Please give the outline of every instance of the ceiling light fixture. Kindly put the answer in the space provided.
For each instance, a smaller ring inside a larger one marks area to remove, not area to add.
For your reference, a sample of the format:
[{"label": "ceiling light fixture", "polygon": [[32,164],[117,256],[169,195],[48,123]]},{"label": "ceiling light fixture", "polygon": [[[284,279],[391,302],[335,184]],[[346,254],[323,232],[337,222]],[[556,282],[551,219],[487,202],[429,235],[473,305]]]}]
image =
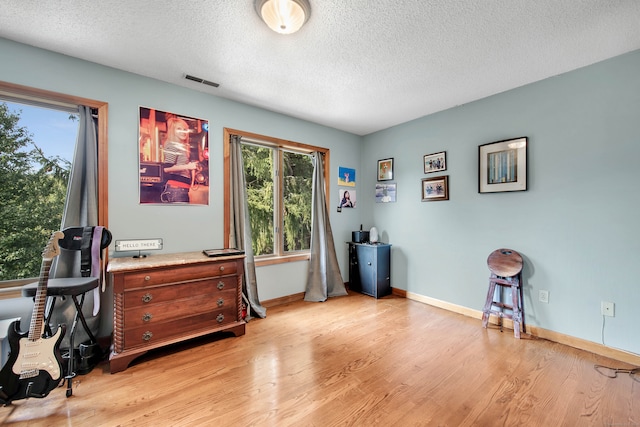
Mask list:
[{"label": "ceiling light fixture", "polygon": [[257,13],[272,30],[282,34],[292,34],[299,30],[309,18],[311,10],[310,5],[308,0],[255,0],[255,8]]}]

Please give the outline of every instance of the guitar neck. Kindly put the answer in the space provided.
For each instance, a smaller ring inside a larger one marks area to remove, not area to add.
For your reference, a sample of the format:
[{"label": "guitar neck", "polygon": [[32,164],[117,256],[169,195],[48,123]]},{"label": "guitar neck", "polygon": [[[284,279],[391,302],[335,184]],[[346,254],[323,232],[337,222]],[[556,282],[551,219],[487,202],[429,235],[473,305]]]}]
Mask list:
[{"label": "guitar neck", "polygon": [[44,332],[44,314],[46,303],[48,278],[50,269],[52,263],[52,259],[42,259],[38,285],[35,298],[28,337],[29,340],[34,341],[40,339]]}]

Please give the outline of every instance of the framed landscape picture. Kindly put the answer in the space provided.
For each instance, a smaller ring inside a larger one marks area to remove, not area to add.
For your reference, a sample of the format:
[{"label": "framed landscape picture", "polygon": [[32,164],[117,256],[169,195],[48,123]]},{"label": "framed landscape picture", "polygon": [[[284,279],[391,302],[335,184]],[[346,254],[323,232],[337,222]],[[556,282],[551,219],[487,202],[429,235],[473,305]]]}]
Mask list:
[{"label": "framed landscape picture", "polygon": [[490,143],[479,146],[479,193],[507,192],[516,191],[523,191],[527,190],[527,157],[528,137],[521,137],[519,138]]}]

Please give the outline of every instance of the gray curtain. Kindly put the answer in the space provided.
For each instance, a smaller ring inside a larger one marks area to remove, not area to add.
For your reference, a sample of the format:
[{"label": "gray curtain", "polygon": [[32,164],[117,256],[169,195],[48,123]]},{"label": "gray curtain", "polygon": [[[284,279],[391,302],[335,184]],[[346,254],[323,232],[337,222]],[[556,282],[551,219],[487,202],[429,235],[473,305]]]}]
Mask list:
[{"label": "gray curtain", "polygon": [[[65,207],[62,220],[61,229],[73,226],[85,226],[98,225],[98,163],[97,126],[90,107],[80,106],[79,111],[80,120],[73,162],[68,185]],[[54,259],[51,270],[50,277],[80,277],[80,260],[79,251],[61,251],[60,255]],[[87,323],[93,333],[97,333],[99,326],[99,318],[98,313],[101,295],[99,286],[92,295],[87,295],[83,308]],[[71,299],[60,300],[56,301],[55,312],[53,319],[53,324],[64,323],[70,328],[75,314],[75,307]],[[74,340],[75,346],[87,340],[88,336],[82,327],[78,327],[76,336]],[[68,347],[68,335],[62,342],[61,347]]]},{"label": "gray curtain", "polygon": [[246,187],[242,154],[241,137],[236,135],[230,135],[230,142],[230,214],[230,246],[240,249],[245,250],[245,270],[243,286],[243,295],[246,299],[248,304],[247,316],[246,320],[250,320],[252,312],[260,318],[266,318],[266,308],[261,305],[258,295],[254,256],[252,246],[252,237],[246,193]]},{"label": "gray curtain", "polygon": [[337,259],[333,237],[326,205],[324,171],[324,162],[322,153],[313,153],[314,167],[312,205],[311,255],[304,301],[323,302],[329,297],[348,295],[342,279]]}]

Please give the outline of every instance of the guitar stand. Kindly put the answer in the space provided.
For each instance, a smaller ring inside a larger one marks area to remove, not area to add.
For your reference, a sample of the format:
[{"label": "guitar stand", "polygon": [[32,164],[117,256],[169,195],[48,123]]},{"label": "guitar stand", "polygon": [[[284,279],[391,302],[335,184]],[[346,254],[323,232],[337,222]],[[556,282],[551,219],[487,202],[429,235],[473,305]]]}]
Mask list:
[{"label": "guitar stand", "polygon": [[[78,295],[70,295],[76,310],[69,336],[69,348],[66,356],[68,357],[66,374],[63,379],[67,382],[66,396],[69,397],[73,394],[73,379],[78,373],[76,363],[74,343],[75,334],[79,319],[90,340],[88,344],[80,344],[79,349],[79,355],[82,362],[90,361],[95,359],[94,348],[98,347],[97,340],[91,331],[86,322],[82,309],[86,293],[82,293],[78,301]],[[51,334],[50,324],[49,321],[55,305],[55,298],[53,298],[45,322],[47,333]],[[83,373],[88,373],[94,366],[83,366]],[[63,359],[66,357],[63,353]]]}]

